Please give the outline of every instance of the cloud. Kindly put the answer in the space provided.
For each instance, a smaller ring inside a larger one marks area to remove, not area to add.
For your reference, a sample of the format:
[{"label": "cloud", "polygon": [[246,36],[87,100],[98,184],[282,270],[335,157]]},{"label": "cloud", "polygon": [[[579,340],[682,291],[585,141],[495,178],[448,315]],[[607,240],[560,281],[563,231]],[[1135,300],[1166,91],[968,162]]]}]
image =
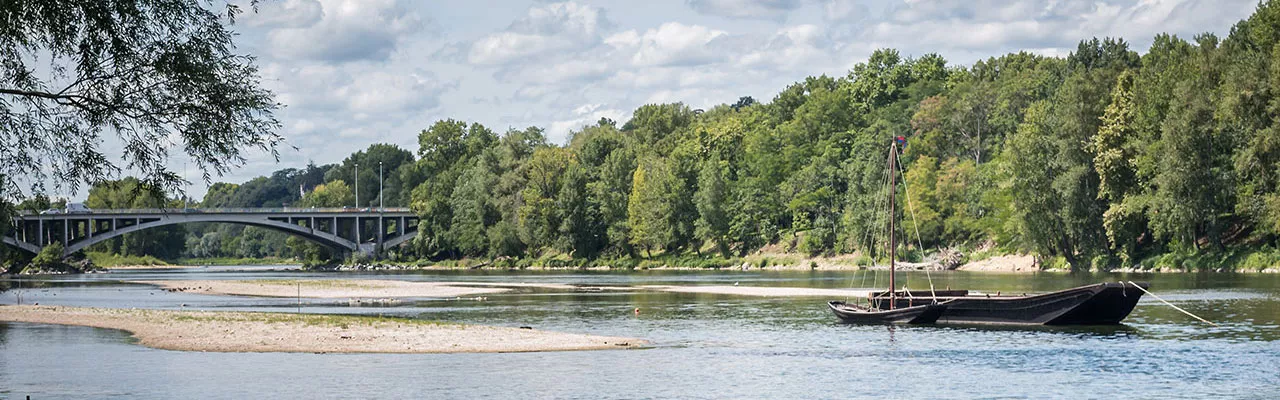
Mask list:
[{"label": "cloud", "polygon": [[861,21],[868,12],[867,7],[859,3],[846,0],[827,0],[823,3],[824,17],[828,21],[838,23],[851,23]]},{"label": "cloud", "polygon": [[[289,18],[266,18],[256,23],[272,29],[266,34],[272,57],[330,62],[369,61],[382,61],[387,59],[396,49],[403,37],[425,31],[426,21],[398,0],[291,0],[282,4],[280,12],[286,15],[298,10],[301,17]],[[318,6],[319,16],[314,15]]]},{"label": "cloud", "polygon": [[[1207,30],[1226,31],[1230,25],[1253,10],[1254,3],[1247,1],[1173,0],[1143,0],[1092,2],[1045,0],[1010,2],[991,0],[977,0],[962,2],[904,1],[888,8],[874,23],[866,25],[855,37],[882,47],[921,49],[920,53],[935,51],[944,54],[965,54],[969,57],[992,56],[1023,49],[1033,49],[1046,54],[1057,54],[1074,49],[1079,40],[1095,37],[1121,37],[1132,43],[1137,51],[1146,47],[1156,33],[1166,32],[1188,37]],[[952,59],[963,63],[972,59]]]},{"label": "cloud", "polygon": [[806,24],[780,28],[777,32],[766,40],[760,41],[763,45],[746,52],[738,60],[739,65],[746,67],[763,67],[767,66],[785,70],[812,70],[817,67],[828,66],[832,63],[830,58],[836,45],[819,26]]},{"label": "cloud", "polygon": [[591,103],[581,105],[573,110],[569,118],[554,120],[548,123],[547,130],[549,142],[566,144],[570,131],[578,130],[586,126],[594,125],[602,118],[608,118],[620,122],[629,118],[630,112],[615,108],[608,108],[604,103]]},{"label": "cloud", "polygon": [[562,2],[530,8],[525,16],[513,22],[506,30],[485,36],[471,44],[467,59],[473,64],[490,65],[501,65],[532,56],[562,51],[579,49],[599,43],[603,31],[613,26],[601,9],[572,2]]},{"label": "cloud", "polygon": [[418,69],[401,71],[380,67],[355,68],[350,66],[312,65],[295,66],[287,64],[273,63],[263,68],[263,74],[269,83],[269,88],[276,91],[281,102],[289,105],[281,113],[291,145],[326,147],[333,144],[323,138],[333,134],[345,137],[377,138],[387,134],[410,115],[417,115],[440,108],[444,94],[458,88],[458,82],[440,78],[433,72]]},{"label": "cloud", "polygon": [[726,36],[727,32],[698,25],[687,25],[676,22],[668,22],[655,29],[650,29],[641,34],[634,30],[623,32],[607,38],[605,42],[618,49],[635,51],[630,59],[635,66],[663,66],[678,65],[691,66],[709,63],[723,59],[724,54],[712,46],[715,39]]},{"label": "cloud", "polygon": [[257,12],[250,12],[243,14],[243,20],[247,25],[255,27],[288,28],[300,28],[310,26],[318,22],[324,14],[321,4],[316,0],[287,0],[272,2],[265,2],[257,4]]},{"label": "cloud", "polygon": [[698,13],[729,18],[746,19],[785,20],[789,13],[801,6],[801,0],[687,0],[687,4]]}]

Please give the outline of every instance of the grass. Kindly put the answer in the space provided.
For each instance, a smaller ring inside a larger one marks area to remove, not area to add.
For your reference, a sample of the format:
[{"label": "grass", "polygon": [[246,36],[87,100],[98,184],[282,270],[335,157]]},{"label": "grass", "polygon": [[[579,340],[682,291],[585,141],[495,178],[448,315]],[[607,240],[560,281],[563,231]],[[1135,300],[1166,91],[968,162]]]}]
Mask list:
[{"label": "grass", "polygon": [[1172,251],[1165,253],[1153,255],[1143,259],[1137,264],[1138,268],[1144,270],[1173,270],[1186,272],[1211,271],[1260,272],[1267,269],[1275,269],[1280,268],[1280,249],[1268,247],[1259,248],[1234,248],[1223,251],[1207,251],[1203,252],[1187,251]]},{"label": "grass", "polygon": [[98,252],[85,252],[86,256],[96,265],[102,267],[133,266],[165,266],[171,264],[152,256],[128,256]]}]

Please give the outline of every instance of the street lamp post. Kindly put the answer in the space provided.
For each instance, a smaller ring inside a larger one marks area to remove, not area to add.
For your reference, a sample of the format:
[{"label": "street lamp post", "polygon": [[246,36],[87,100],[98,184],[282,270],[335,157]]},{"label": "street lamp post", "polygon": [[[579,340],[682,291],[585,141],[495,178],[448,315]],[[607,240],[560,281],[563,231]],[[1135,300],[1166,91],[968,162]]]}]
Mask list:
[{"label": "street lamp post", "polygon": [[[358,251],[361,242],[360,237],[360,218],[358,212],[353,218],[354,224],[353,231]],[[359,164],[354,162],[355,173],[354,177],[355,183],[354,185],[355,189],[355,199],[356,211],[359,212],[359,203],[358,170]]]},{"label": "street lamp post", "polygon": [[379,161],[379,200],[380,210],[384,207],[384,203],[383,196],[384,198],[383,189],[383,183],[384,185],[383,176],[383,162]]},{"label": "street lamp post", "polygon": [[383,162],[379,160],[379,211],[378,222],[377,251],[379,256],[381,255],[383,238],[386,232],[384,226],[384,198],[383,187],[384,183],[383,172]]}]

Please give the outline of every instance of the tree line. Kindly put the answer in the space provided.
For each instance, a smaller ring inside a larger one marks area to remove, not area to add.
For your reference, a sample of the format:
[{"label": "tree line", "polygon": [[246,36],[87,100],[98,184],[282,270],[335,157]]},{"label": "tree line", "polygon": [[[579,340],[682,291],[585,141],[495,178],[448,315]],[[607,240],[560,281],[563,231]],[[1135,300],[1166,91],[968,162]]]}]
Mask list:
[{"label": "tree line", "polygon": [[[699,111],[680,103],[641,105],[624,124],[606,119],[572,132],[564,145],[550,143],[541,128],[512,129],[499,133],[477,122],[442,119],[419,133],[416,153],[383,143],[353,154],[339,164],[284,170],[240,184],[216,183],[198,204],[202,207],[354,206],[354,180],[358,180],[360,205],[408,206],[421,217],[419,236],[395,257],[435,259],[562,256],[580,259],[652,257],[661,254],[714,254],[724,258],[745,255],[772,244],[810,255],[860,253],[875,256],[883,251],[888,143],[904,137],[899,215],[903,246],[926,252],[983,245],[1046,256],[1076,268],[1132,266],[1169,253],[1267,258],[1280,264],[1276,249],[1280,220],[1280,4],[1264,0],[1254,14],[1234,25],[1224,39],[1208,32],[1189,39],[1158,34],[1146,54],[1137,53],[1122,39],[1088,39],[1063,59],[1019,51],[957,67],[936,54],[905,58],[894,49],[880,49],[843,76],[814,76],[788,86],[766,103],[748,97]],[[182,251],[189,256],[241,255],[322,258],[336,256],[300,242],[290,245],[282,234],[243,227],[187,226]],[[90,191],[90,206],[117,206],[102,195],[100,203]],[[377,167],[381,161],[385,177],[380,194]]]}]

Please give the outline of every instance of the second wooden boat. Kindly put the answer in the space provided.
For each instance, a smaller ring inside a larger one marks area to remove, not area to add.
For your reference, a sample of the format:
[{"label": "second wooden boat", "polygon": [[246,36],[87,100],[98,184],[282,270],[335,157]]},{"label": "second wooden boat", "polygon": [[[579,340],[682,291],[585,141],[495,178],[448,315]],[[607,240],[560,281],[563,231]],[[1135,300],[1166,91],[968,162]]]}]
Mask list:
[{"label": "second wooden boat", "polygon": [[944,304],[931,304],[903,307],[886,310],[855,304],[851,304],[841,301],[828,301],[829,307],[843,323],[864,323],[879,324],[883,323],[900,324],[932,324],[941,316],[946,308]]}]

